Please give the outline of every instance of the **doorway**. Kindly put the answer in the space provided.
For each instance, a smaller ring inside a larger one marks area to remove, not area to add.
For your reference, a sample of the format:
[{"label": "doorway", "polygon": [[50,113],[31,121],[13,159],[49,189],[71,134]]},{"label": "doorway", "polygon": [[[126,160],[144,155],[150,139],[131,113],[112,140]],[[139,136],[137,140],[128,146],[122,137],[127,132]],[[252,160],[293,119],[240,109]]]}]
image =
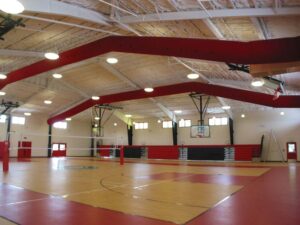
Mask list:
[{"label": "doorway", "polygon": [[52,146],[52,157],[66,157],[66,153],[67,145],[66,143],[53,143]]},{"label": "doorway", "polygon": [[290,160],[297,160],[297,146],[296,142],[287,142],[287,159]]}]

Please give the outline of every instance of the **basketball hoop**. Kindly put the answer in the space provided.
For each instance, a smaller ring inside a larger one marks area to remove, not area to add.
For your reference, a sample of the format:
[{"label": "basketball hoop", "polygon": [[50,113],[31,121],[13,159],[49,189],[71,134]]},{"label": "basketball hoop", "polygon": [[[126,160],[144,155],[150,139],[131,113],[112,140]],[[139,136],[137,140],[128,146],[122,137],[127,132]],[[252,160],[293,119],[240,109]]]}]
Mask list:
[{"label": "basketball hoop", "polygon": [[191,137],[194,138],[209,138],[210,136],[210,130],[208,125],[195,125],[191,126]]}]

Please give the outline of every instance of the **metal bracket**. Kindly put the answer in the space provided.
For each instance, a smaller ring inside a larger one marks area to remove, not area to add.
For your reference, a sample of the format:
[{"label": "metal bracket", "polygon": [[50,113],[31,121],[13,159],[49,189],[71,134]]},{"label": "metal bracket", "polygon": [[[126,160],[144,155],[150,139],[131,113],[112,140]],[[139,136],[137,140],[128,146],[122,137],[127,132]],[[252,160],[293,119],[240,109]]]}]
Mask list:
[{"label": "metal bracket", "polygon": [[[103,128],[105,124],[111,117],[116,109],[123,109],[122,107],[109,105],[110,104],[97,104],[99,105],[95,105],[92,109],[92,118],[91,123],[94,137],[95,136],[103,136]],[[104,115],[106,111],[107,110],[112,111],[109,116],[105,121],[103,121]],[[97,121],[96,119],[97,117]]]},{"label": "metal bracket", "polygon": [[239,64],[229,63],[225,63],[228,65],[229,69],[229,70],[234,71],[240,71],[248,73],[250,73],[250,67],[249,65]]},{"label": "metal bracket", "polygon": [[4,40],[3,36],[7,33],[13,29],[18,26],[25,27],[25,24],[22,23],[23,19],[22,18],[20,19],[15,20],[11,18],[11,15],[7,14],[9,15],[4,16],[0,14],[0,18],[4,19],[0,22],[0,40]]},{"label": "metal bracket", "polygon": [[1,115],[5,114],[8,110],[12,108],[16,108],[19,107],[19,103],[18,102],[14,103],[9,101],[7,102],[6,103],[3,99],[0,105],[0,107],[4,107],[5,108],[1,113],[0,111],[0,115]]},{"label": "metal bracket", "polygon": [[[207,95],[196,93],[192,93],[190,94],[189,94],[200,115],[200,121],[199,119],[200,125],[204,125],[204,121],[207,110],[209,104],[210,98],[210,96],[207,96],[207,98],[204,104],[203,103],[203,97]],[[197,99],[199,102],[199,106],[196,101]]]}]

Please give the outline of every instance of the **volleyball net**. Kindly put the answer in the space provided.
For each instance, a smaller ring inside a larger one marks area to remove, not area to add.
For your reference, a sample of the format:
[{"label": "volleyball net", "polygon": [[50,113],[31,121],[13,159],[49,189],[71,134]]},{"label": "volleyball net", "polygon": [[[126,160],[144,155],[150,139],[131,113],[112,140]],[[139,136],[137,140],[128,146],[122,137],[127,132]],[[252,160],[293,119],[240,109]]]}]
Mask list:
[{"label": "volleyball net", "polygon": [[101,146],[101,149],[120,149],[124,145],[122,137],[107,137],[85,136],[56,135],[48,135],[36,133],[32,133],[10,132],[6,139],[9,141],[9,146],[10,156],[22,157],[26,158],[26,156],[41,157],[48,156],[50,152],[52,156],[90,156],[92,155],[97,156],[98,150]]}]

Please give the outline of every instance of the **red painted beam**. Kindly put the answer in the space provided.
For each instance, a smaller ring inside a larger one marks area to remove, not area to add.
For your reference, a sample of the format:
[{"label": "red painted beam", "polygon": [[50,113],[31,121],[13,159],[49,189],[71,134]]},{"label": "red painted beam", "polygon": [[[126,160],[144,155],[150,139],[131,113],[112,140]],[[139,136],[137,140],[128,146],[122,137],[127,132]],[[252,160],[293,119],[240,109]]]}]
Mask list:
[{"label": "red painted beam", "polygon": [[11,83],[30,77],[70,64],[74,63],[94,57],[113,51],[127,53],[133,53],[153,55],[171,56],[225,62],[243,64],[261,64],[300,61],[300,37],[258,41],[246,42],[229,41],[182,38],[152,37],[116,36],[111,36],[93,42],[64,52],[60,54],[60,59],[56,61],[43,60],[12,72],[8,74],[8,79],[0,81],[0,89]]},{"label": "red painted beam", "polygon": [[94,101],[91,99],[84,102],[68,110],[47,120],[48,124],[52,124],[55,122],[63,120],[68,117],[71,117],[97,104],[111,103],[132,100],[170,95],[175,94],[194,92],[206,94],[211,96],[215,96],[247,102],[271,107],[282,108],[300,108],[300,96],[280,96],[278,100],[273,101],[273,95],[266,94],[243,90],[229,87],[225,87],[217,85],[208,84],[195,82],[191,82],[187,83],[183,83],[165,86],[156,87],[153,93],[146,93],[143,89],[139,90],[132,91],[113,94],[100,97],[100,100]]}]

